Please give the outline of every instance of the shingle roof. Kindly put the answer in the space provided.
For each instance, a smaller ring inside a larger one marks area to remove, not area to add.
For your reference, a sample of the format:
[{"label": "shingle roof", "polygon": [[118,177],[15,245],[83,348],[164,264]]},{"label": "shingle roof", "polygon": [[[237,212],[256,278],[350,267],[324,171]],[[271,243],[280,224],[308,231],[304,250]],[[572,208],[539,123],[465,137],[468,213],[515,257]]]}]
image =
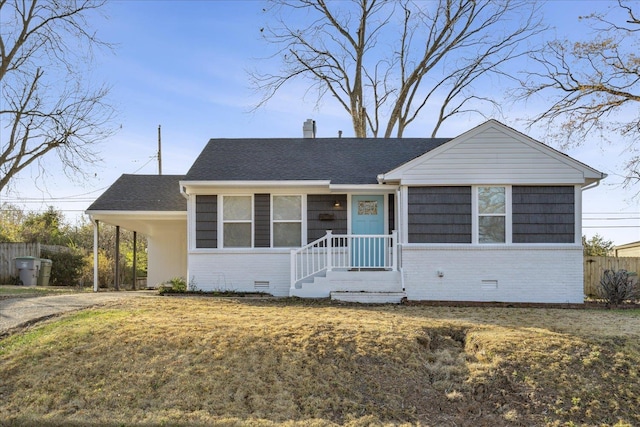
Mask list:
[{"label": "shingle roof", "polygon": [[180,192],[179,181],[185,177],[181,175],[136,175],[124,174],[99,197],[90,205],[87,211],[187,211],[187,202],[185,198]]},{"label": "shingle roof", "polygon": [[185,177],[185,181],[247,181],[312,180],[330,180],[332,184],[376,184],[378,175],[389,171],[447,142],[451,138],[395,138],[391,139],[339,138],[325,138],[311,139],[299,138],[297,139],[211,139],[196,160]]}]

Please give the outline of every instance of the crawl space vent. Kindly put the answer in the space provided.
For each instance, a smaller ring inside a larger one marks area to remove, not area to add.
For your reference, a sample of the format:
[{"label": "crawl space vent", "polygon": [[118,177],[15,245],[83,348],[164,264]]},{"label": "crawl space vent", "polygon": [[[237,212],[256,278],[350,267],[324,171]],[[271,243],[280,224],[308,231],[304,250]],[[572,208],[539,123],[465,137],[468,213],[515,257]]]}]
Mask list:
[{"label": "crawl space vent", "polygon": [[262,291],[270,289],[269,288],[270,282],[268,281],[254,281],[254,289],[258,291]]},{"label": "crawl space vent", "polygon": [[496,280],[482,280],[481,283],[481,289],[484,290],[496,290],[498,287],[498,281]]}]

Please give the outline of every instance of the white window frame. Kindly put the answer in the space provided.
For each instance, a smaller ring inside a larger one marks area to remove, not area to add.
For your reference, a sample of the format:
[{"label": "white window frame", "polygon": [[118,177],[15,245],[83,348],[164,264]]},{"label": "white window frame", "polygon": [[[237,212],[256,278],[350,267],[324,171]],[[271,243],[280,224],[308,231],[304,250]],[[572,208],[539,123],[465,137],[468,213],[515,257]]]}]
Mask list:
[{"label": "white window frame", "polygon": [[[219,196],[218,204],[220,213],[219,230],[218,235],[220,236],[219,247],[234,249],[250,249],[254,247],[255,229],[254,221],[255,215],[254,194],[224,194]],[[224,227],[226,223],[249,223],[250,227],[251,237],[250,246],[246,246],[238,247],[234,246],[230,247],[225,246]],[[251,216],[250,220],[225,220],[224,212],[225,208],[225,197],[250,197],[250,202]]]},{"label": "white window frame", "polygon": [[[274,241],[275,236],[274,231],[274,224],[279,223],[299,223],[300,227],[300,241],[298,245],[292,247],[301,247],[306,240],[305,213],[306,215],[306,196],[302,194],[271,194],[270,207],[270,248],[286,248],[283,246],[275,246]],[[300,197],[300,220],[275,220],[274,207],[275,203],[273,199],[277,197]]]},{"label": "white window frame", "polygon": [[[489,245],[506,245],[512,243],[512,188],[510,185],[488,184],[481,185],[476,185],[472,186],[472,244]],[[478,200],[479,194],[478,189],[486,187],[499,187],[505,189],[505,212],[496,214],[480,214]],[[505,242],[480,243],[479,239],[479,218],[487,216],[501,217],[505,217]]]}]

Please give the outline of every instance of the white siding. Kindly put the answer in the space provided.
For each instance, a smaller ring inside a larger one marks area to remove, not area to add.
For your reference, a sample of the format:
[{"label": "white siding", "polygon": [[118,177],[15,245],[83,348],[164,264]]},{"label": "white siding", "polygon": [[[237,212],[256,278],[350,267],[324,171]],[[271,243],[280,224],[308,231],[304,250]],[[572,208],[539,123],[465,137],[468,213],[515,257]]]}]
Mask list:
[{"label": "white siding", "polygon": [[255,249],[248,251],[221,250],[215,253],[190,253],[189,258],[189,283],[194,285],[200,290],[205,291],[228,290],[242,292],[256,291],[255,282],[269,282],[268,290],[264,289],[258,289],[276,296],[288,296],[290,285],[290,254],[288,250],[266,250]]},{"label": "white siding", "polygon": [[148,286],[154,287],[166,282],[173,278],[178,277],[186,278],[187,272],[187,233],[185,221],[159,221],[152,222],[150,232],[147,236],[148,273],[147,282]]},{"label": "white siding", "polygon": [[407,298],[411,300],[525,302],[544,303],[580,303],[584,302],[583,281],[583,261],[582,248],[577,245],[552,245],[488,247],[453,245],[431,246],[405,245],[402,249],[402,260]]},{"label": "white siding", "polygon": [[501,184],[581,184],[585,182],[584,172],[578,167],[574,167],[573,161],[559,153],[539,143],[524,137],[518,138],[514,132],[509,132],[498,126],[487,126],[479,132],[454,140],[389,174],[389,178],[401,178],[403,184],[438,185]]}]

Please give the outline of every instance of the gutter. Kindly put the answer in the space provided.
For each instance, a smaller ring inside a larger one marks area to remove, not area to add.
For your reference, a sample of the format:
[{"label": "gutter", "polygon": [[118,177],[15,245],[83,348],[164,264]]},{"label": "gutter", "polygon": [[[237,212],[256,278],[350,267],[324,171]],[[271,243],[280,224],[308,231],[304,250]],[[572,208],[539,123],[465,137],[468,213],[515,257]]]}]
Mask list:
[{"label": "gutter", "polygon": [[592,183],[586,186],[581,188],[582,191],[584,191],[598,187],[600,185],[600,181],[603,179],[605,179],[608,175],[604,173],[601,173],[601,177],[599,179]]}]

